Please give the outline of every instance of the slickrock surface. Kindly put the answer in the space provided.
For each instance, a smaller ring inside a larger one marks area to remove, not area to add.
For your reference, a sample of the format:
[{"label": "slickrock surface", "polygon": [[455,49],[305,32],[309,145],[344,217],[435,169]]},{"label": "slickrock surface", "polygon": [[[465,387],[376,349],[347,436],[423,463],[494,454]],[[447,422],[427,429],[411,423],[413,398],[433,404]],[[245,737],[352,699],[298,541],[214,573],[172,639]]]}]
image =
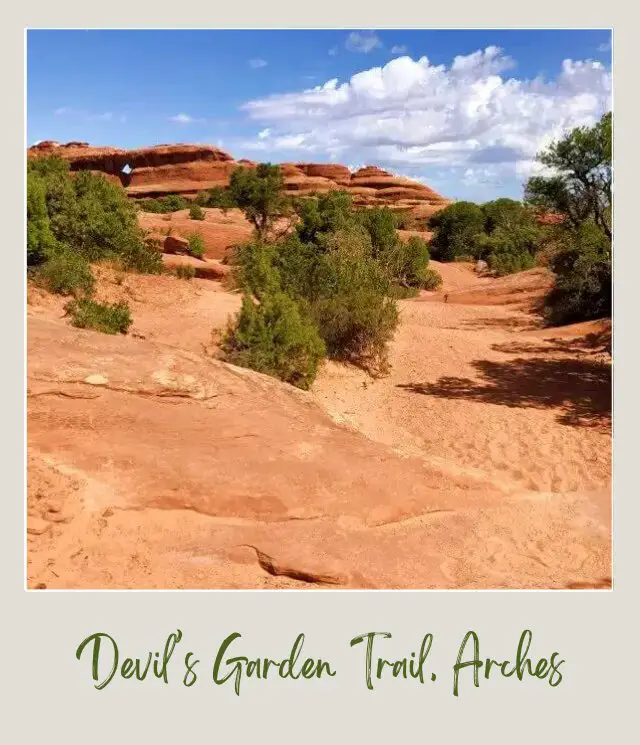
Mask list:
[{"label": "slickrock surface", "polygon": [[[391,375],[374,380],[357,368],[326,363],[311,393],[303,393],[270,378],[214,360],[215,337],[241,300],[214,281],[118,275],[106,269],[98,272],[98,296],[105,299],[128,298],[135,323],[126,338],[70,328],[61,299],[28,289],[28,587],[59,588],[539,588],[606,587],[610,585],[610,364],[605,351],[608,327],[601,323],[560,330],[541,330],[524,304],[511,303],[515,283],[480,279],[466,265],[446,265],[442,294],[401,302],[401,323],[391,348]],[[443,293],[464,293],[467,286],[475,304],[443,303]],[[532,302],[532,274],[519,277]]]}]

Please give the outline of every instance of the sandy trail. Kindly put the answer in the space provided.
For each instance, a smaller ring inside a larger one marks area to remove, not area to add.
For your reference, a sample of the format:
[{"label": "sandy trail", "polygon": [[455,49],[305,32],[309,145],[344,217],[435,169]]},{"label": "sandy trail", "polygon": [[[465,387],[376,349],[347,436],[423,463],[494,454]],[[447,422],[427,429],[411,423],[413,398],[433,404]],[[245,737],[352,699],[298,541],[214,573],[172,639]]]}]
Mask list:
[{"label": "sandy trail", "polygon": [[558,342],[533,333],[531,316],[498,306],[473,306],[405,301],[401,303],[401,323],[391,349],[391,375],[374,381],[362,371],[333,363],[325,366],[312,393],[337,421],[347,421],[372,438],[454,471],[478,472],[506,488],[553,492],[589,491],[609,488],[610,480],[610,365],[586,352],[576,355],[569,340]]}]

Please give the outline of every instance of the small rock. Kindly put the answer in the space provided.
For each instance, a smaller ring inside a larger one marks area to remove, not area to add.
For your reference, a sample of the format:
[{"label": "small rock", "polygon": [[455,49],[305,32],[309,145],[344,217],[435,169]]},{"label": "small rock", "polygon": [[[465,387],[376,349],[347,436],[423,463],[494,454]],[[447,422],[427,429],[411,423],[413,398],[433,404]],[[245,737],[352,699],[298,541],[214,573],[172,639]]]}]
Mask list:
[{"label": "small rock", "polygon": [[102,517],[106,518],[111,517],[114,513],[112,509],[113,508],[107,507],[102,513]]}]

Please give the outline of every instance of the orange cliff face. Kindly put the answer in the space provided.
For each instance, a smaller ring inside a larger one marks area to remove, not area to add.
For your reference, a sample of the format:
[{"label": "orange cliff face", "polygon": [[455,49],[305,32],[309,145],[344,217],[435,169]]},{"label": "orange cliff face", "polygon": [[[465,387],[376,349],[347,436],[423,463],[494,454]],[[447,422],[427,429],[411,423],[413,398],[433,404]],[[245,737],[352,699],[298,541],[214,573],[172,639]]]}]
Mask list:
[{"label": "orange cliff face", "polygon": [[[56,155],[68,160],[72,171],[87,170],[101,172],[121,182],[132,198],[155,197],[176,193],[189,197],[204,189],[227,185],[231,174],[237,166],[254,167],[254,162],[243,160],[236,161],[228,153],[209,145],[162,145],[130,150],[107,147],[94,147],[82,142],[59,143],[44,141],[28,149],[28,158]],[[368,166],[353,173],[346,166],[337,164],[283,163],[282,167],[286,193],[302,197],[337,189],[347,191],[357,206],[387,206],[392,209],[406,211],[416,218],[426,218],[451,203],[422,183],[398,176],[373,166]],[[132,170],[127,175],[122,171],[127,165]]]}]

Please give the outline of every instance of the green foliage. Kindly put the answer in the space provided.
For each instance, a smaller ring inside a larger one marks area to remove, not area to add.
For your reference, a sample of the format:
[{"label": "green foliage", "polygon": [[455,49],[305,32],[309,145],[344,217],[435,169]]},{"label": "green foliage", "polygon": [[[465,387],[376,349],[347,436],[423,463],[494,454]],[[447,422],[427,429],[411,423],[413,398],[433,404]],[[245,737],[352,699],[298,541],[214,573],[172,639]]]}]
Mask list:
[{"label": "green foliage", "polygon": [[137,202],[137,205],[142,211],[157,214],[163,213],[164,211],[158,199],[147,198],[149,199],[142,199]]},{"label": "green foliage", "polygon": [[[353,210],[349,195],[335,191],[296,204],[299,220],[294,232],[273,244],[260,239],[237,248],[235,256],[236,279],[244,294],[243,310],[226,337],[235,339],[243,316],[252,332],[243,331],[242,355],[227,343],[227,355],[233,352],[235,360],[261,370],[278,369],[277,376],[286,380],[279,364],[263,362],[274,354],[260,352],[258,361],[252,357],[252,346],[272,350],[272,343],[264,341],[263,320],[268,326],[270,316],[266,312],[277,299],[278,307],[283,307],[284,298],[295,307],[302,323],[310,324],[323,344],[322,353],[377,371],[385,369],[387,345],[396,327],[398,319],[391,280],[392,267],[401,269],[406,280],[421,281],[422,262],[429,260],[425,244],[400,245],[393,222],[387,230],[389,211],[380,210],[366,216]],[[305,385],[310,384],[313,375],[304,376]],[[400,261],[396,252],[403,252]]]},{"label": "green foliage", "polygon": [[274,265],[275,254],[278,247],[274,244],[262,243],[258,241],[237,246],[234,259],[236,285],[242,289],[245,294],[253,296],[259,300],[269,294],[273,294],[281,290],[281,277]]},{"label": "green foliage", "polygon": [[264,239],[276,219],[285,213],[287,209],[287,201],[281,192],[283,185],[283,178],[279,166],[264,163],[258,165],[255,169],[243,167],[236,168],[231,175],[228,189],[228,193],[233,203],[242,210],[246,217],[253,225],[260,239]]},{"label": "green foliage", "polygon": [[233,197],[228,188],[224,187],[215,187],[202,194],[201,204],[203,206],[225,210],[239,206],[234,201]]},{"label": "green foliage", "polygon": [[404,230],[412,229],[416,221],[407,211],[402,210],[393,212],[397,229]]},{"label": "green foliage", "polygon": [[46,183],[43,177],[34,172],[30,174],[27,183],[27,266],[35,266],[43,263],[56,247],[57,243],[52,231],[46,201]]},{"label": "green foliage", "polygon": [[221,346],[229,362],[267,374],[303,389],[308,389],[315,378],[319,364],[325,353],[325,347],[313,322],[301,312],[294,300],[282,292],[266,293],[258,305],[248,294],[244,296],[241,310],[234,324],[230,326]]},{"label": "green foliage", "polygon": [[160,214],[169,213],[186,209],[191,205],[190,201],[178,194],[172,194],[164,197],[139,200],[138,204],[143,211]]},{"label": "green foliage", "polygon": [[190,233],[187,238],[189,244],[188,251],[189,255],[196,258],[201,259],[204,257],[205,251],[205,243],[200,233]]},{"label": "green foliage", "polygon": [[441,287],[443,281],[441,276],[438,271],[434,269],[426,268],[425,274],[422,285],[423,289],[431,291],[435,291]]},{"label": "green foliage", "polygon": [[532,268],[535,264],[535,255],[542,245],[545,238],[545,229],[538,224],[532,211],[515,200],[507,199],[499,199],[481,206],[486,218],[485,233],[478,238],[476,257],[486,260],[491,270],[499,276],[505,275]]},{"label": "green foliage", "polygon": [[114,334],[119,333],[126,334],[132,322],[129,306],[125,303],[101,304],[89,298],[80,298],[69,303],[66,308],[67,314],[71,316],[71,325],[85,329],[91,329],[108,334]]},{"label": "green foliage", "polygon": [[579,127],[572,130],[538,155],[538,160],[551,171],[551,175],[532,177],[527,183],[525,189],[525,200],[537,209],[562,214],[575,230],[588,221],[593,221],[611,241],[612,235],[612,115],[609,111],[594,127]]},{"label": "green foliage", "polygon": [[612,311],[612,275],[611,244],[605,232],[593,222],[585,222],[576,229],[565,231],[562,237],[563,243],[551,259],[551,268],[556,275],[556,285],[546,298],[545,305],[545,317],[550,324],[557,325],[610,316]]},{"label": "green foliage", "polygon": [[399,241],[397,231],[397,224],[393,212],[386,207],[381,208],[375,207],[374,208],[364,209],[359,212],[360,221],[369,234],[374,258],[379,258],[393,251],[396,247]]},{"label": "green foliage", "polygon": [[429,226],[435,233],[430,244],[431,255],[438,261],[453,261],[457,256],[465,254],[476,254],[478,236],[484,232],[485,218],[483,211],[478,205],[465,201],[459,201],[452,204],[431,216],[429,220]]},{"label": "green foliage", "polygon": [[123,270],[145,274],[161,274],[163,271],[162,256],[160,244],[157,240],[145,237],[141,241],[137,240],[126,244],[121,248],[120,253],[115,256],[121,260]]},{"label": "green foliage", "polygon": [[496,252],[488,255],[487,260],[490,269],[498,276],[503,276],[535,267],[535,259],[532,255],[525,252],[521,253],[502,253]]},{"label": "green foliage", "polygon": [[189,280],[193,279],[196,275],[196,268],[189,265],[178,265],[175,269],[175,277],[182,279]]},{"label": "green foliage", "polygon": [[508,198],[500,198],[480,205],[485,218],[484,231],[490,236],[497,228],[508,229],[526,223],[531,225],[534,221],[532,213],[523,206],[521,202]]},{"label": "green foliage", "polygon": [[193,220],[197,220],[201,221],[205,219],[205,214],[203,210],[200,205],[196,202],[191,204],[189,211],[189,217]]},{"label": "green foliage", "polygon": [[412,236],[407,243],[398,240],[389,252],[383,257],[384,265],[388,267],[393,281],[401,286],[418,289],[423,287],[430,258],[428,246],[424,240],[417,236]]},{"label": "green foliage", "polygon": [[93,292],[95,281],[87,260],[81,255],[68,249],[61,249],[50,255],[47,261],[41,265],[35,275],[35,279],[37,283],[51,293],[76,296],[84,294],[89,295]]},{"label": "green foliage", "polygon": [[301,241],[308,244],[312,243],[322,248],[328,235],[346,227],[354,222],[354,218],[350,196],[345,192],[335,190],[328,192],[317,197],[301,200],[296,206],[299,222],[295,229]]},{"label": "green foliage", "polygon": [[496,274],[503,275],[529,268],[535,265],[535,255],[545,239],[544,229],[538,224],[533,211],[516,200],[501,198],[478,206],[468,202],[456,202],[430,218],[430,226],[437,231],[431,243],[431,250],[436,258],[447,261],[471,261],[475,259],[485,259]]},{"label": "green foliage", "polygon": [[539,154],[538,159],[552,173],[530,179],[525,186],[525,199],[534,208],[563,215],[565,221],[554,230],[559,244],[549,264],[556,275],[556,285],[545,300],[545,315],[550,324],[561,324],[611,315],[612,282],[611,265],[612,233],[612,116],[610,111],[595,126],[575,128]]},{"label": "green foliage", "polygon": [[324,258],[326,274],[325,291],[311,303],[311,313],[317,324],[330,356],[360,365],[374,372],[384,371],[387,357],[387,344],[392,337],[398,322],[397,308],[390,294],[391,289],[388,277],[381,265],[366,252],[366,244],[363,240],[358,248],[354,235],[337,234],[333,248]]},{"label": "green foliage", "polygon": [[[59,247],[64,247],[79,254],[89,262],[108,259],[120,258],[127,269],[148,272],[160,272],[162,264],[159,253],[145,242],[144,234],[137,224],[136,207],[128,200],[122,187],[112,183],[102,176],[86,171],[70,174],[66,163],[56,157],[29,160],[27,175],[28,191],[31,195],[27,213],[28,259],[33,263],[42,260]],[[49,224],[48,231],[42,208],[42,194],[43,190]],[[51,245],[51,234],[56,243]]]}]

